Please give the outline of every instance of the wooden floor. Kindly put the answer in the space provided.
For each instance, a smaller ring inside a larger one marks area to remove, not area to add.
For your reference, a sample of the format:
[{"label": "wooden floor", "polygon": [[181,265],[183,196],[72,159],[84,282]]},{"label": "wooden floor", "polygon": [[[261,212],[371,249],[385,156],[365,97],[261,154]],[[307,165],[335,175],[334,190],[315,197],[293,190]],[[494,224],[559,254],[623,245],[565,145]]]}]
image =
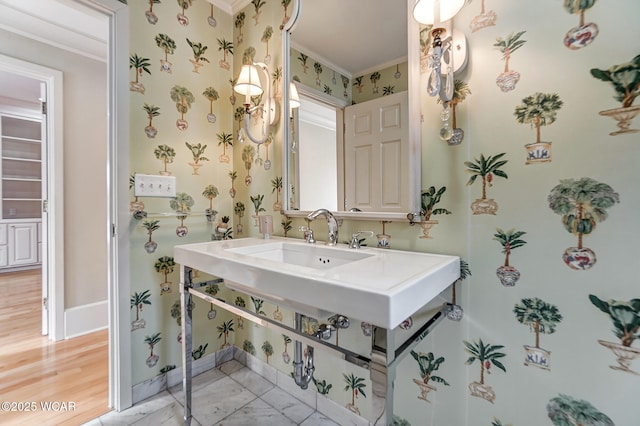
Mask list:
[{"label": "wooden floor", "polygon": [[41,280],[40,270],[0,274],[0,405],[0,425],[80,425],[108,411],[108,334],[106,330],[55,343],[41,335]]}]

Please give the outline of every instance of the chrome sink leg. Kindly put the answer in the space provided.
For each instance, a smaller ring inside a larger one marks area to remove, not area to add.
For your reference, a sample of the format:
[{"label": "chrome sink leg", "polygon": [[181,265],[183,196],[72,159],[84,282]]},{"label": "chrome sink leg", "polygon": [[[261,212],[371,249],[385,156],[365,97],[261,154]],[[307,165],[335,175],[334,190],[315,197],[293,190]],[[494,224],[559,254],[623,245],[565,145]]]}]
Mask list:
[{"label": "chrome sink leg", "polygon": [[192,414],[191,410],[192,384],[192,296],[189,290],[193,287],[192,278],[192,268],[184,266],[180,267],[180,293],[181,315],[182,355],[183,377],[184,409],[184,414],[183,418],[185,426],[189,426],[191,423]]}]

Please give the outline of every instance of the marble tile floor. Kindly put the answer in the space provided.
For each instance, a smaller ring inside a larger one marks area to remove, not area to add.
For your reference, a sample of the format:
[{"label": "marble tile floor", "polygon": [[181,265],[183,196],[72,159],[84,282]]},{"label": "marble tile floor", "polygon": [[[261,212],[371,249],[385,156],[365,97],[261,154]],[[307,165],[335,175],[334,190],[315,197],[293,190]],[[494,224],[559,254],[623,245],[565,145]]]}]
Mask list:
[{"label": "marble tile floor", "polygon": [[[336,423],[265,379],[236,360],[231,360],[193,378],[192,385],[192,426],[286,426],[290,425],[311,426],[339,426]],[[123,426],[127,425],[146,426],[177,426],[183,424],[183,392],[180,384],[136,404],[132,407],[119,413],[112,411],[85,424],[85,426]]]}]

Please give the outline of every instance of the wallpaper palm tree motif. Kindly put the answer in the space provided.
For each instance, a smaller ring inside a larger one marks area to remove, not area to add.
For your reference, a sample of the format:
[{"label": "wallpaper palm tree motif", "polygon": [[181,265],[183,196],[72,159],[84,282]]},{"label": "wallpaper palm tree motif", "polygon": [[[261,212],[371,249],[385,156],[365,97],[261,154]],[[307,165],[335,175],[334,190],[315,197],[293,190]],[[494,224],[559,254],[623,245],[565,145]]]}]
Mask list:
[{"label": "wallpaper palm tree motif", "polygon": [[509,63],[512,54],[526,43],[526,40],[520,40],[521,36],[527,31],[522,31],[515,33],[510,33],[506,38],[498,37],[493,46],[497,48],[503,55],[502,59],[505,61],[504,71],[497,77],[496,82],[497,86],[505,93],[515,89],[517,84],[520,79],[520,73],[509,69]]},{"label": "wallpaper palm tree motif", "polygon": [[589,9],[594,6],[597,0],[564,0],[564,8],[571,14],[577,14],[580,16],[579,25],[568,30],[564,38],[564,45],[568,48],[574,50],[580,49],[591,44],[599,33],[598,25],[592,22],[585,23],[585,12]]},{"label": "wallpaper palm tree motif", "polygon": [[137,92],[143,94],[145,93],[145,88],[143,84],[139,82],[139,78],[142,74],[144,72],[151,75],[151,72],[149,68],[151,65],[148,58],[140,57],[135,53],[130,56],[129,68],[134,70],[135,74],[135,80],[130,82],[130,91]]},{"label": "wallpaper palm tree motif", "polygon": [[640,55],[637,55],[630,61],[612,66],[607,69],[592,68],[590,71],[592,76],[597,79],[611,84],[616,92],[614,99],[621,103],[621,107],[602,111],[598,113],[603,116],[608,116],[616,120],[619,130],[609,133],[614,136],[639,132],[640,130],[636,129],[630,129],[631,121],[640,111],[640,105],[633,106],[633,103],[640,94]]},{"label": "wallpaper palm tree motif", "polygon": [[237,41],[237,45],[241,45],[243,43],[244,39],[244,35],[243,35],[242,31],[246,17],[246,16],[245,12],[241,12],[236,15],[234,26],[239,29],[236,43]]},{"label": "wallpaper palm tree motif", "polygon": [[152,302],[149,300],[151,296],[150,290],[147,289],[140,293],[136,292],[135,291],[130,300],[131,309],[135,308],[136,312],[136,316],[135,320],[131,324],[131,331],[133,331],[141,328],[145,328],[147,322],[142,318],[140,318],[140,313],[143,309],[143,305],[147,305],[151,306]]},{"label": "wallpaper palm tree motif", "polygon": [[266,2],[263,0],[251,0],[251,4],[253,5],[255,12],[254,16],[251,18],[254,19],[256,27],[259,23],[259,18],[261,13],[261,9],[265,6]]},{"label": "wallpaper palm tree motif", "polygon": [[634,341],[640,338],[640,299],[635,298],[628,301],[614,300],[603,300],[594,295],[589,295],[589,299],[594,306],[604,313],[608,315],[613,324],[613,331],[615,335],[621,343],[598,340],[601,345],[611,350],[617,358],[618,365],[609,366],[611,369],[634,374],[640,375],[639,373],[631,369],[631,362],[640,355],[640,349],[632,347]]},{"label": "wallpaper palm tree motif", "polygon": [[177,0],[178,4],[181,9],[181,12],[177,14],[177,19],[179,24],[185,26],[189,25],[189,20],[187,16],[186,15],[186,11],[192,4],[193,0]]},{"label": "wallpaper palm tree motif", "polygon": [[471,355],[465,362],[466,366],[474,364],[476,360],[480,362],[480,380],[469,383],[470,394],[488,401],[494,403],[496,395],[491,386],[485,384],[485,373],[490,374],[492,365],[506,372],[506,369],[500,360],[507,355],[499,351],[505,347],[501,345],[485,344],[480,338],[477,342],[473,342],[463,341],[466,351]]},{"label": "wallpaper palm tree motif", "polygon": [[223,58],[219,62],[219,67],[226,70],[230,70],[230,65],[227,60],[228,55],[233,54],[233,43],[228,41],[224,39],[217,39],[218,45],[218,51],[223,51]]},{"label": "wallpaper palm tree motif", "polygon": [[351,391],[351,402],[346,405],[346,408],[355,413],[360,415],[360,411],[357,406],[356,401],[359,395],[362,395],[362,397],[366,398],[366,394],[364,390],[366,387],[365,379],[361,377],[357,377],[352,373],[347,374],[343,373],[343,377],[346,384],[344,388],[345,391]]},{"label": "wallpaper palm tree motif", "polygon": [[158,21],[158,18],[153,11],[153,5],[156,4],[160,4],[162,0],[148,0],[149,5],[149,9],[145,12],[145,16],[149,24],[155,25]]},{"label": "wallpaper palm tree motif", "polygon": [[192,155],[193,161],[188,163],[193,169],[193,175],[199,175],[199,169],[204,165],[200,162],[209,161],[209,159],[203,155],[208,145],[202,145],[201,143],[193,144],[188,143],[190,142],[185,142],[186,147],[188,148]]},{"label": "wallpaper palm tree motif", "polygon": [[269,65],[271,61],[271,56],[269,53],[269,42],[271,38],[273,35],[273,27],[268,25],[265,29],[261,38],[261,40],[266,46],[266,51],[264,59],[264,64]]},{"label": "wallpaper palm tree motif", "polygon": [[429,385],[429,381],[449,386],[449,383],[443,378],[434,374],[445,361],[443,356],[436,358],[432,352],[424,353],[411,350],[410,353],[419,366],[420,374],[420,380],[414,379],[413,380],[420,389],[421,394],[417,398],[428,402],[432,402],[427,399],[429,391],[436,391],[437,389],[434,385]]},{"label": "wallpaper palm tree motif", "polygon": [[197,360],[201,358],[205,355],[207,347],[208,347],[208,342],[204,345],[200,344],[197,348],[192,350],[192,356],[193,360]]},{"label": "wallpaper palm tree motif", "polygon": [[152,122],[154,117],[158,117],[161,113],[160,112],[160,108],[154,105],[150,105],[144,102],[143,108],[149,120],[148,125],[144,128],[145,133],[149,139],[154,139],[159,131],[154,127]]},{"label": "wallpaper palm tree motif", "polygon": [[232,319],[222,323],[221,325],[217,327],[217,331],[219,332],[218,338],[224,337],[224,341],[222,345],[221,344],[221,349],[223,349],[229,346],[228,339],[230,333],[235,331],[234,328],[234,324]]},{"label": "wallpaper palm tree motif", "polygon": [[177,46],[174,40],[166,34],[160,33],[155,36],[156,45],[164,52],[164,59],[160,59],[160,71],[169,73],[170,75],[172,72],[172,68],[173,64],[168,60],[168,55],[174,53]]},{"label": "wallpaper palm tree motif", "polygon": [[608,216],[607,209],[619,202],[619,194],[615,192],[611,186],[588,177],[577,179],[564,179],[552,189],[547,199],[550,207],[556,214],[562,215],[562,222],[566,231],[578,236],[578,245],[567,248],[564,252],[562,258],[566,265],[575,270],[583,270],[590,269],[596,262],[596,255],[594,251],[583,246],[583,237],[594,231],[598,222],[604,221]]},{"label": "wallpaper palm tree motif", "polygon": [[188,127],[188,122],[184,119],[184,115],[188,112],[192,105],[195,101],[195,98],[191,91],[185,87],[176,85],[171,89],[170,94],[171,100],[175,102],[177,111],[180,113],[180,118],[176,122],[176,127],[180,130],[186,130]]},{"label": "wallpaper palm tree motif", "polygon": [[167,176],[173,174],[167,170],[167,166],[169,163],[173,163],[176,154],[174,148],[164,144],[161,145],[158,145],[154,151],[154,153],[157,159],[162,161],[163,165],[163,170],[159,171],[159,174]]},{"label": "wallpaper palm tree motif", "polygon": [[161,295],[172,292],[171,283],[168,279],[168,275],[174,271],[176,264],[172,256],[162,256],[155,262],[154,267],[156,271],[163,274],[164,280],[160,285],[161,289]]},{"label": "wallpaper palm tree motif", "polygon": [[515,267],[511,266],[509,262],[512,251],[517,248],[521,247],[527,243],[523,240],[520,237],[527,233],[523,231],[516,231],[515,229],[511,229],[506,232],[499,228],[496,228],[496,232],[493,239],[499,242],[503,248],[502,252],[505,256],[504,264],[497,268],[496,274],[503,286],[512,287],[516,284],[520,277],[520,272]]},{"label": "wallpaper palm tree motif", "polygon": [[494,26],[497,18],[497,16],[495,12],[491,10],[485,12],[485,0],[481,0],[481,9],[480,14],[473,18],[470,24],[470,29],[474,32],[490,26]]},{"label": "wallpaper palm tree motif", "polygon": [[195,203],[194,199],[189,194],[182,192],[178,192],[175,198],[170,200],[169,203],[170,208],[177,213],[177,217],[181,224],[176,228],[176,234],[178,237],[182,237],[186,236],[188,232],[188,228],[184,225],[184,221],[191,212],[191,209]]},{"label": "wallpaper palm tree motif", "polygon": [[144,341],[148,346],[150,351],[150,355],[146,360],[146,364],[149,368],[153,368],[159,360],[159,356],[153,352],[155,345],[162,339],[160,331],[149,336],[145,337]]},{"label": "wallpaper palm tree motif", "polygon": [[152,233],[160,228],[159,224],[159,220],[147,220],[149,221],[143,221],[142,227],[143,226],[147,232],[149,237],[147,242],[143,245],[146,252],[150,254],[155,252],[158,246],[156,242],[152,240]]},{"label": "wallpaper palm tree motif", "polygon": [[529,326],[530,330],[535,333],[535,346],[524,345],[525,353],[525,358],[524,365],[529,366],[534,366],[546,370],[550,370],[550,352],[540,347],[540,334],[551,334],[555,332],[556,326],[563,318],[556,306],[535,297],[522,299],[520,304],[516,304],[513,310],[516,318],[521,324]]},{"label": "wallpaper palm tree motif", "polygon": [[598,410],[590,403],[584,400],[579,400],[567,395],[559,394],[558,396],[551,399],[547,405],[547,413],[554,426],[572,426],[576,425],[587,426],[615,426],[612,420],[603,413]]},{"label": "wallpaper palm tree motif", "polygon": [[204,90],[202,94],[209,102],[209,112],[207,115],[207,121],[212,124],[216,122],[217,118],[213,111],[213,102],[219,100],[219,93],[214,87],[210,86]]},{"label": "wallpaper palm tree motif", "polygon": [[269,364],[269,359],[274,353],[273,346],[268,340],[264,342],[263,343],[261,347],[266,358],[266,363]]},{"label": "wallpaper palm tree motif", "polygon": [[528,124],[536,129],[536,142],[527,144],[525,146],[527,153],[525,164],[530,164],[551,161],[551,142],[541,141],[540,136],[540,131],[541,127],[555,122],[557,117],[557,112],[564,105],[557,94],[549,94],[537,92],[536,93],[523,99],[521,104],[515,107],[514,115],[520,124]]},{"label": "wallpaper palm tree motif", "polygon": [[193,73],[199,73],[199,69],[206,64],[210,62],[204,55],[209,46],[204,45],[200,42],[192,42],[187,38],[186,40],[189,46],[191,47],[193,55],[193,59],[189,59],[193,66]]},{"label": "wallpaper palm tree motif", "polygon": [[507,153],[501,153],[486,157],[482,153],[479,159],[474,159],[474,161],[465,161],[464,164],[468,167],[466,171],[472,175],[466,183],[467,186],[472,185],[479,176],[482,182],[482,194],[481,198],[475,200],[471,205],[471,209],[474,215],[481,214],[487,214],[496,215],[498,208],[498,204],[492,199],[487,199],[486,188],[493,186],[493,175],[507,179],[507,174],[501,168],[509,161],[502,159]]}]

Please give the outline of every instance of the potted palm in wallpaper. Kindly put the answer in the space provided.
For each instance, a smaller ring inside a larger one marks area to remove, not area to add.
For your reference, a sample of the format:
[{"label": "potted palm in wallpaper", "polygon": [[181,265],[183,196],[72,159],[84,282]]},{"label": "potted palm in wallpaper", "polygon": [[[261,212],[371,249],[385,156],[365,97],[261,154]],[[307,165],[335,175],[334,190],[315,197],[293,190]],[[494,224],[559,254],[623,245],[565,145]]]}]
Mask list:
[{"label": "potted palm in wallpaper", "polygon": [[537,298],[526,298],[521,300],[521,303],[516,305],[513,310],[517,320],[524,325],[528,325],[531,331],[535,333],[535,346],[523,345],[526,353],[524,365],[528,366],[531,365],[546,370],[550,370],[550,352],[540,347],[540,334],[550,334],[555,332],[556,326],[563,318],[556,306]]},{"label": "potted palm in wallpaper", "polygon": [[633,105],[634,99],[640,95],[640,55],[637,55],[630,61],[615,65],[605,69],[592,68],[590,71],[592,76],[597,79],[611,84],[616,93],[614,99],[622,104],[617,108],[600,111],[599,115],[606,116],[610,116],[618,122],[619,130],[609,133],[613,136],[630,133],[636,133],[640,130],[630,128],[632,119],[640,112],[640,106]]},{"label": "potted palm in wallpaper", "polygon": [[427,353],[417,352],[412,349],[410,353],[419,366],[421,380],[413,379],[413,380],[420,389],[421,394],[417,397],[427,402],[431,402],[427,399],[429,391],[435,391],[438,389],[434,386],[429,384],[429,381],[449,386],[449,383],[441,377],[434,374],[434,372],[438,370],[441,364],[445,361],[445,357],[440,357],[436,358],[432,352]]},{"label": "potted palm in wallpaper", "polygon": [[556,213],[562,215],[562,223],[567,231],[578,236],[578,246],[566,248],[563,257],[564,261],[571,269],[582,270],[590,269],[596,262],[596,253],[588,247],[583,247],[583,237],[593,232],[596,228],[597,223],[604,221],[608,216],[607,209],[619,202],[619,195],[607,184],[599,182],[591,178],[585,177],[578,179],[564,179],[552,189],[548,197],[549,207]]},{"label": "potted palm in wallpaper", "polygon": [[481,198],[475,200],[471,205],[472,214],[487,214],[496,215],[499,206],[495,200],[487,197],[487,187],[493,187],[493,177],[496,176],[508,179],[507,174],[501,168],[509,161],[501,158],[507,153],[502,153],[485,157],[482,153],[479,159],[474,159],[474,161],[465,161],[464,163],[467,168],[467,172],[471,175],[466,185],[472,185],[480,176],[482,184],[482,194]]},{"label": "potted palm in wallpaper", "polygon": [[640,374],[630,368],[632,361],[640,355],[640,349],[632,347],[633,342],[640,337],[640,299],[632,299],[628,301],[612,300],[603,300],[594,295],[589,295],[590,302],[601,311],[609,315],[614,327],[613,331],[615,335],[620,341],[620,343],[597,340],[600,344],[610,349],[617,358],[618,365],[611,367],[612,369],[635,374]]}]

